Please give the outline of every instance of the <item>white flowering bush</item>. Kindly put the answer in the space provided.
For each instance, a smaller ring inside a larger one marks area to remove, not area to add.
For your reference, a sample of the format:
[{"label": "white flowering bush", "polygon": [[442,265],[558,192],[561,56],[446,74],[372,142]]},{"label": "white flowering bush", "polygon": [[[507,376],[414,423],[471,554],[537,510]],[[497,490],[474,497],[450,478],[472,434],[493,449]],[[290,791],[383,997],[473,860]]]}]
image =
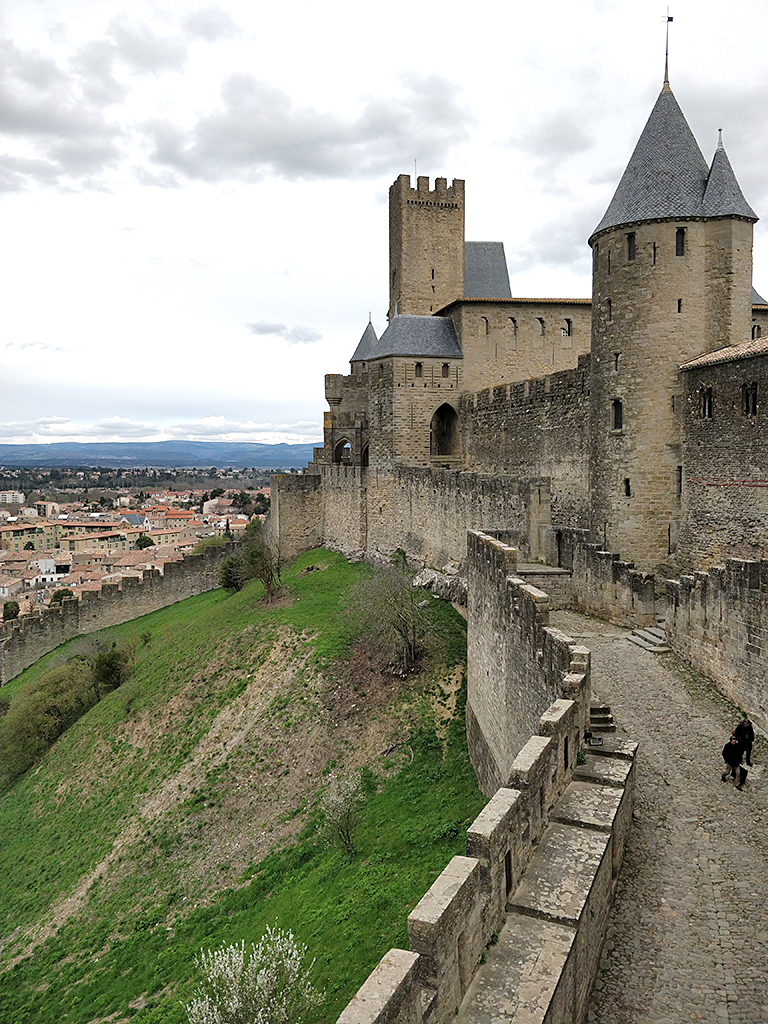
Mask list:
[{"label": "white flowering bush", "polygon": [[324,995],[315,988],[309,978],[314,961],[305,966],[306,946],[297,942],[291,931],[268,927],[257,945],[252,945],[248,953],[244,944],[223,946],[216,950],[202,950],[194,961],[204,980],[192,1001],[185,1007],[190,1024],[303,1024],[308,1012],[323,1000]]}]

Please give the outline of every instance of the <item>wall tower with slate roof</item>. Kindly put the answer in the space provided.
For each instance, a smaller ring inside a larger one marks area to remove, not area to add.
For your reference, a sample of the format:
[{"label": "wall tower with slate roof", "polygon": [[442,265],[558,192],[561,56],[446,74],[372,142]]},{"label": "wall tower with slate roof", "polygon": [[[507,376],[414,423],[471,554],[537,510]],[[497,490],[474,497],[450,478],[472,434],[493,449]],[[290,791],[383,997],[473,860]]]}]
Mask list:
[{"label": "wall tower with slate roof", "polygon": [[590,239],[593,255],[591,364],[590,513],[592,535],[608,549],[625,553],[646,569],[669,565],[677,546],[683,484],[682,425],[685,414],[680,364],[709,351],[747,341],[750,336],[753,211],[746,203],[721,143],[709,168],[666,80],[607,211]]}]

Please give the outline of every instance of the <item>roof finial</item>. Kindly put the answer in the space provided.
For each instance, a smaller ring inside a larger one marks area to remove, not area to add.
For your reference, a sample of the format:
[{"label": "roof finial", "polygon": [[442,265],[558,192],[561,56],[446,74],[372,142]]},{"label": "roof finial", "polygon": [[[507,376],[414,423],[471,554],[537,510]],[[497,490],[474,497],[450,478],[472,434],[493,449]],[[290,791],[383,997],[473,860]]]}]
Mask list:
[{"label": "roof finial", "polygon": [[372,318],[371,311],[369,311],[369,323],[372,323]]},{"label": "roof finial", "polygon": [[723,129],[718,127],[718,144],[717,149],[724,149],[723,143],[723,139],[722,135]]},{"label": "roof finial", "polygon": [[665,18],[666,26],[665,59],[665,71],[664,76],[663,91],[671,91],[669,83],[668,63],[669,49],[669,23],[673,21],[673,17],[669,16],[669,7],[667,7],[667,13]]}]

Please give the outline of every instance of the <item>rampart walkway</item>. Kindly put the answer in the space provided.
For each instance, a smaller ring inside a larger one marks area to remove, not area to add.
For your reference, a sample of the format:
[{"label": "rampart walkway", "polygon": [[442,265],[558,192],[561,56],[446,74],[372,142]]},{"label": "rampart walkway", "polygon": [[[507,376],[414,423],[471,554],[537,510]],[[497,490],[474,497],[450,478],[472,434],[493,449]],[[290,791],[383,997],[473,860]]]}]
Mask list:
[{"label": "rampart walkway", "polygon": [[630,835],[588,1020],[592,1024],[762,1024],[767,1021],[766,974],[768,935],[768,881],[765,868],[768,849],[766,743],[759,739],[753,759],[756,765],[743,792],[721,782],[722,762],[720,751],[737,719],[724,700],[709,688],[682,673],[671,655],[655,655],[626,641],[627,631],[569,612],[555,612],[549,621],[591,649],[593,698],[610,704],[619,729],[641,744],[637,759],[635,819]]}]

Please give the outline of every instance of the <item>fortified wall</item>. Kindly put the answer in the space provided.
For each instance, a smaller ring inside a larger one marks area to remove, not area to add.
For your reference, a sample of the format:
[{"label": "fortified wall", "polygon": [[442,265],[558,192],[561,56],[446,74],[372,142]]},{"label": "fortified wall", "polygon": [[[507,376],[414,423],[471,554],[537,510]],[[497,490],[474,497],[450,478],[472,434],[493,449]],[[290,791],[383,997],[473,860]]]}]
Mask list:
[{"label": "fortified wall", "polygon": [[488,796],[509,783],[511,767],[526,737],[537,728],[540,716],[553,701],[564,698],[574,703],[574,734],[570,737],[571,751],[580,749],[580,738],[588,722],[590,698],[590,652],[548,624],[549,595],[517,576],[517,550],[487,533],[469,531],[467,559],[468,602],[467,613],[468,634],[467,732],[470,755],[481,790]]},{"label": "fortified wall", "polygon": [[75,637],[125,622],[203,592],[217,588],[220,563],[232,549],[228,545],[224,547],[207,547],[199,554],[186,555],[181,562],[166,562],[163,575],[157,570],[144,570],[143,578],[125,577],[120,584],[103,584],[101,591],[84,591],[79,599],[65,599],[59,607],[47,607],[41,615],[27,615],[0,626],[0,683],[8,682],[44,655],[66,641]]},{"label": "fortified wall", "polygon": [[764,556],[768,518],[768,416],[765,411],[765,397],[768,393],[768,338],[761,338],[741,347],[708,354],[683,366],[682,375],[685,418],[682,453],[684,478],[681,482],[683,512],[677,552],[678,563],[684,571],[701,570],[730,558],[755,559]]},{"label": "fortified wall", "polygon": [[534,379],[501,385],[463,396],[460,408],[460,432],[466,463],[487,474],[509,473],[511,466],[519,478],[548,478],[550,482],[552,523],[587,528],[589,517],[588,495],[590,371],[590,356],[579,357],[578,367]]},{"label": "fortified wall", "polygon": [[[468,539],[469,590],[468,623],[468,734],[471,753],[483,791],[493,796],[467,832],[467,856],[455,856],[408,917],[409,950],[389,950],[338,1019],[337,1024],[469,1024],[479,1019],[529,1020],[552,1024],[583,1020],[596,971],[632,815],[636,743],[614,742],[578,757],[590,704],[589,651],[547,624],[547,595],[515,577],[516,551],[498,539],[475,531]],[[524,723],[534,720],[535,734],[525,741]]]},{"label": "fortified wall", "polygon": [[379,552],[389,555],[401,547],[414,562],[440,567],[449,562],[464,563],[467,551],[467,530],[483,527],[506,530],[531,558],[538,554],[529,548],[529,537],[536,547],[540,525],[549,521],[549,486],[546,480],[521,480],[509,476],[404,467],[386,471],[344,464],[316,466],[306,475],[273,475],[270,529],[285,560],[312,546],[323,544],[354,558]]},{"label": "fortified wall", "polygon": [[768,731],[768,702],[766,692],[768,666],[768,560],[748,561],[730,559],[722,566],[667,582],[666,632],[670,644],[676,652],[696,669],[716,681],[719,689],[744,710],[763,731]]}]

